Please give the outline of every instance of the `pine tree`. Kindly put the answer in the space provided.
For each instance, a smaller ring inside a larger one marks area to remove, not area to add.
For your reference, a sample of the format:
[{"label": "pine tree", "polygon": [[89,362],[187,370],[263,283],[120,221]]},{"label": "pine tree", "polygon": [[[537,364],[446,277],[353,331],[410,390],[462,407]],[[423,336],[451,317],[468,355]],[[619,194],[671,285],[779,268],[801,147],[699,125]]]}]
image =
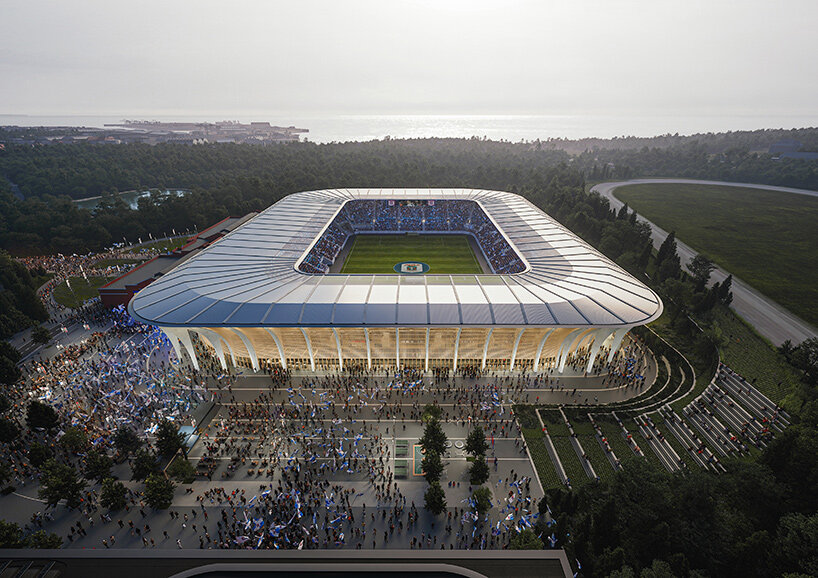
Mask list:
[{"label": "pine tree", "polygon": [[719,289],[719,293],[718,297],[723,304],[728,305],[732,302],[733,296],[731,291],[732,283],[732,274],[730,274],[721,285]]},{"label": "pine tree", "polygon": [[485,458],[483,455],[479,455],[471,465],[469,470],[470,482],[473,485],[479,486],[488,481],[490,474],[490,470]]},{"label": "pine tree", "polygon": [[162,474],[157,473],[149,475],[145,482],[145,489],[144,493],[146,502],[155,509],[168,509],[172,503],[175,488],[175,484],[170,480],[166,479]]},{"label": "pine tree", "polygon": [[435,515],[439,515],[445,510],[447,505],[445,497],[445,493],[439,482],[435,481],[430,484],[424,496],[426,509]]},{"label": "pine tree", "polygon": [[444,453],[446,448],[447,437],[443,431],[439,421],[435,419],[430,419],[425,426],[423,436],[420,440],[420,444],[426,453],[434,452],[440,455]]},{"label": "pine tree", "polygon": [[486,439],[482,426],[476,425],[469,433],[466,439],[464,450],[471,455],[476,457],[477,456],[484,455],[489,446]]},{"label": "pine tree", "polygon": [[421,464],[424,477],[429,484],[439,481],[444,469],[444,465],[440,456],[437,452],[427,450]]},{"label": "pine tree", "polygon": [[661,265],[664,260],[670,256],[676,254],[677,250],[677,245],[675,239],[675,231],[671,231],[661,245],[656,256],[656,262],[657,268]]}]

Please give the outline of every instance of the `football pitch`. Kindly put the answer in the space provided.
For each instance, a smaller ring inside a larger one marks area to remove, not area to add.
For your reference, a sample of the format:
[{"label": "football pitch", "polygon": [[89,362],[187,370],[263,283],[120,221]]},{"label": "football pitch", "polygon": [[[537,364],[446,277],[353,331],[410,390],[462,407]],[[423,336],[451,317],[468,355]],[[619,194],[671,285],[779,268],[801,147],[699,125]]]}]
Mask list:
[{"label": "football pitch", "polygon": [[357,235],[353,242],[353,246],[342,268],[340,273],[381,274],[395,274],[394,265],[403,262],[420,262],[429,265],[429,274],[479,274],[484,273],[470,246],[468,237],[464,235],[402,235]]}]

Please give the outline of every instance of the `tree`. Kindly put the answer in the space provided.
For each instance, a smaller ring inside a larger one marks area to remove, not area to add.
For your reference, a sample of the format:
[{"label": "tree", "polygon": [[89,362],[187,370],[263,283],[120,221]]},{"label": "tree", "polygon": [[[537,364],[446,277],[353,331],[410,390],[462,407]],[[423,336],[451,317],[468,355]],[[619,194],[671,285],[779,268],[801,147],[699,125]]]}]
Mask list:
[{"label": "tree", "polygon": [[663,560],[654,560],[649,568],[644,568],[640,574],[640,578],[676,578],[677,574],[673,572],[671,566]]},{"label": "tree", "polygon": [[0,442],[5,443],[10,443],[16,439],[19,435],[19,429],[15,423],[12,420],[4,418],[0,418]]},{"label": "tree", "polygon": [[483,428],[479,425],[476,425],[469,433],[465,442],[465,451],[471,455],[476,457],[485,454],[489,447]]},{"label": "tree", "polygon": [[804,372],[806,382],[814,385],[818,383],[818,338],[813,337],[805,340],[797,346],[791,350],[788,356],[790,363]]},{"label": "tree", "polygon": [[483,455],[478,455],[474,462],[471,465],[469,471],[471,485],[479,486],[488,481],[490,474],[490,470],[485,458]]},{"label": "tree", "polygon": [[155,454],[146,448],[140,448],[136,453],[131,464],[132,472],[132,479],[137,480],[141,480],[158,471],[158,466]]},{"label": "tree", "polygon": [[712,272],[715,268],[715,265],[713,261],[705,255],[700,253],[695,256],[687,266],[696,283],[696,287],[697,291],[703,291],[709,281]]},{"label": "tree", "polygon": [[169,420],[162,420],[159,425],[157,432],[157,437],[156,444],[159,455],[168,458],[173,457],[179,449],[183,448],[184,440],[184,436],[180,433],[177,425]]},{"label": "tree", "polygon": [[656,262],[657,267],[661,265],[667,258],[677,253],[677,245],[675,239],[675,231],[671,231],[661,245],[657,253]]},{"label": "tree", "polygon": [[195,479],[195,469],[191,463],[184,457],[178,457],[173,460],[167,470],[168,475],[178,482],[186,484],[192,483]]},{"label": "tree", "polygon": [[59,442],[66,450],[77,453],[81,452],[87,448],[88,444],[88,438],[86,433],[80,428],[76,426],[67,427],[63,436],[60,438]]},{"label": "tree", "polygon": [[5,549],[18,549],[24,547],[23,535],[23,531],[17,523],[0,520],[0,548]]},{"label": "tree", "polygon": [[175,487],[174,483],[158,473],[148,475],[145,481],[145,499],[148,504],[156,509],[168,509],[172,503]]},{"label": "tree", "polygon": [[720,286],[718,295],[721,302],[725,305],[729,306],[732,301],[733,297],[731,290],[732,286],[732,281],[733,279],[732,274],[729,274],[725,280]]},{"label": "tree", "polygon": [[544,543],[531,528],[527,528],[512,537],[509,542],[509,549],[514,550],[540,550],[544,548]]},{"label": "tree", "polygon": [[120,426],[116,431],[113,437],[113,442],[117,450],[124,456],[128,456],[135,452],[141,447],[142,443],[136,433],[131,429],[125,426]]},{"label": "tree", "polygon": [[51,338],[51,334],[44,326],[38,325],[32,330],[31,337],[35,343],[41,344],[45,344],[49,342]]},{"label": "tree", "polygon": [[[0,384],[14,384],[22,375],[16,364],[20,361],[21,357],[20,353],[9,343],[5,341],[0,341]],[[0,409],[1,412],[6,410]]]},{"label": "tree", "polygon": [[445,452],[446,447],[447,437],[443,431],[439,421],[435,419],[430,419],[426,424],[422,438],[420,440],[420,444],[427,453],[431,451],[441,455]]},{"label": "tree", "polygon": [[425,504],[425,508],[433,514],[438,515],[445,511],[447,504],[444,490],[443,489],[438,481],[432,481],[424,494]]},{"label": "tree", "polygon": [[479,514],[484,514],[491,509],[491,503],[492,495],[491,491],[488,487],[482,486],[474,491],[472,495],[473,501],[473,509]]},{"label": "tree", "polygon": [[50,459],[44,465],[39,494],[50,506],[55,506],[59,501],[64,499],[69,508],[77,507],[80,503],[82,490],[84,486],[75,469],[68,465],[57,463],[54,459]]},{"label": "tree", "polygon": [[22,375],[20,371],[12,361],[6,357],[0,355],[0,384],[14,384]]},{"label": "tree", "polygon": [[32,465],[39,468],[41,466],[49,459],[53,457],[53,451],[47,445],[34,441],[29,448],[29,459]]},{"label": "tree", "polygon": [[444,469],[444,465],[439,454],[435,451],[427,450],[422,461],[423,474],[427,482],[431,484],[432,483],[440,480],[440,477]]},{"label": "tree", "polygon": [[107,478],[103,480],[100,496],[100,504],[107,509],[115,511],[124,508],[127,502],[127,488],[120,482],[116,481],[112,478]]},{"label": "tree", "polygon": [[0,357],[4,357],[8,359],[15,364],[19,362],[21,358],[20,352],[10,343],[6,341],[0,341]]},{"label": "tree", "polygon": [[25,547],[33,549],[58,549],[62,546],[63,538],[55,533],[48,533],[44,530],[38,530],[25,538]]},{"label": "tree", "polygon": [[430,403],[425,405],[422,416],[421,420],[424,424],[433,419],[439,421],[442,416],[442,409],[438,405]]},{"label": "tree", "polygon": [[652,254],[653,246],[652,241],[647,241],[649,242],[645,243],[642,251],[637,261],[637,266],[638,272],[643,273],[646,269],[649,263],[650,258]]},{"label": "tree", "polygon": [[110,476],[110,471],[114,461],[104,452],[96,449],[93,449],[86,454],[85,461],[85,477],[90,480],[95,480],[101,483],[102,480]]},{"label": "tree", "polygon": [[31,401],[27,409],[27,423],[29,427],[34,429],[39,428],[48,430],[57,426],[59,422],[59,418],[56,412],[50,405],[37,401]]},{"label": "tree", "polygon": [[810,575],[818,575],[818,513],[809,516],[799,513],[790,513],[783,517],[779,524],[779,532],[781,548],[781,553],[786,560],[793,561],[799,570]]},{"label": "tree", "polygon": [[679,277],[681,273],[681,262],[679,256],[674,253],[663,260],[658,266],[656,272],[656,277],[657,281],[662,282],[669,279],[674,279]]}]

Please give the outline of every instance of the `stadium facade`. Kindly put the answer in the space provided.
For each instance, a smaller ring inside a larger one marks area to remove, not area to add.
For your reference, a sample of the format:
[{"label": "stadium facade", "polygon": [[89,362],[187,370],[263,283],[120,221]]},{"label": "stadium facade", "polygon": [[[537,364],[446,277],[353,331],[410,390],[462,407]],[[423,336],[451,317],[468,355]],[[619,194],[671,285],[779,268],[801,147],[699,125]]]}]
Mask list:
[{"label": "stadium facade", "polygon": [[[127,306],[133,318],[160,327],[170,339],[180,359],[185,350],[196,365],[196,347],[206,347],[225,368],[229,362],[258,369],[264,366],[326,370],[357,367],[461,368],[465,366],[503,370],[562,370],[569,359],[579,355],[589,372],[602,351],[610,361],[630,329],[660,317],[663,303],[654,292],[522,197],[508,192],[464,189],[339,189],[297,193],[287,196],[137,293]],[[356,234],[467,234],[476,242],[485,273],[473,275],[419,274],[343,274],[336,272],[345,244]]]}]

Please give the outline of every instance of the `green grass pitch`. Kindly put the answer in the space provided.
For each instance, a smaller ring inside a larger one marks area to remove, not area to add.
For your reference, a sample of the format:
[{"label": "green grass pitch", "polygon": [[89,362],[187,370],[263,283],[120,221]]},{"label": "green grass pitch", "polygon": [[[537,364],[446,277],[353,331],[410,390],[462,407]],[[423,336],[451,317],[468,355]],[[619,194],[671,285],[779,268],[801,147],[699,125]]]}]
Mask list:
[{"label": "green grass pitch", "polygon": [[814,298],[818,281],[818,197],[742,187],[677,184],[632,184],[615,190],[615,196],[667,231],[675,230],[677,237],[696,250],[703,253],[762,293],[814,325],[818,325],[818,301]]},{"label": "green grass pitch", "polygon": [[427,274],[479,274],[483,272],[470,246],[467,236],[463,235],[358,235],[354,240],[353,246],[342,268],[340,273],[379,274],[395,274],[394,265],[407,261],[416,261],[428,264],[430,268]]}]

